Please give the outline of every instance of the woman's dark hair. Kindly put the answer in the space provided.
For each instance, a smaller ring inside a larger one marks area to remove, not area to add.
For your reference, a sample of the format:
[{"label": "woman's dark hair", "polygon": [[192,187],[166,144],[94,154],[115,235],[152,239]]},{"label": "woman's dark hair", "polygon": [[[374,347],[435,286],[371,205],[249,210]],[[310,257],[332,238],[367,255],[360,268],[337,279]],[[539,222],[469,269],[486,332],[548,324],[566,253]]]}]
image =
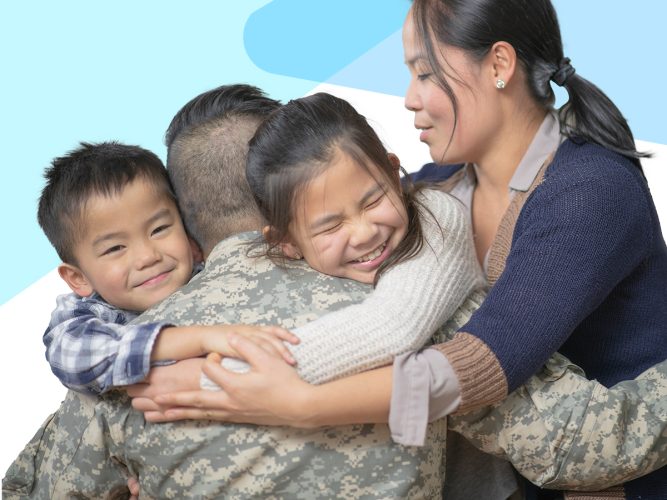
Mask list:
[{"label": "woman's dark hair", "polygon": [[[261,213],[271,227],[269,246],[266,255],[278,264],[285,264],[284,256],[278,247],[288,234],[295,202],[306,184],[324,171],[341,151],[374,176],[371,164],[378,168],[386,183],[398,189],[398,181],[395,170],[381,141],[366,119],[344,100],[325,93],[318,93],[303,98],[292,100],[274,112],[261,124],[249,145],[246,175],[249,184]],[[423,240],[418,204],[415,199],[416,187],[410,186],[404,188],[402,197],[408,216],[408,233],[393,253],[380,267],[375,277],[375,283],[388,267],[411,257],[421,249]]]},{"label": "woman's dark hair", "polygon": [[550,108],[556,100],[550,84],[552,80],[568,91],[569,101],[558,110],[562,134],[575,140],[592,142],[632,159],[639,166],[638,158],[651,156],[636,150],[632,133],[625,118],[608,97],[595,85],[578,75],[564,54],[557,15],[549,0],[413,0],[412,12],[415,29],[437,82],[449,97],[453,105],[456,126],[457,102],[438,59],[439,50],[436,43],[452,46],[464,50],[476,61],[482,61],[495,42],[504,41],[513,46],[525,74],[531,94],[538,103]]}]

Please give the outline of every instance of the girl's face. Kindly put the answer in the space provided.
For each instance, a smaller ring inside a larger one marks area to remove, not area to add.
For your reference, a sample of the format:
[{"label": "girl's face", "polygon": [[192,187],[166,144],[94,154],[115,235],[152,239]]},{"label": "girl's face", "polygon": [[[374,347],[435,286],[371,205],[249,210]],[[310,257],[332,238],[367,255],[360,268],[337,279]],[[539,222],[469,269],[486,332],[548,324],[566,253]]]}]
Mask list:
[{"label": "girl's face", "polygon": [[494,132],[499,129],[501,115],[498,107],[495,80],[488,64],[475,62],[462,50],[449,46],[435,45],[436,50],[441,50],[446,56],[439,55],[440,66],[446,70],[448,82],[456,98],[458,104],[456,128],[453,105],[449,97],[439,85],[420,42],[410,11],[404,24],[403,33],[404,57],[411,75],[410,83],[405,96],[405,106],[415,113],[414,126],[421,131],[420,140],[428,145],[432,159],[439,164],[447,164],[471,162],[480,163],[494,140]]},{"label": "girl's face", "polygon": [[366,283],[372,283],[378,268],[391,254],[405,236],[407,229],[407,215],[398,190],[398,172],[394,183],[387,181],[375,165],[368,170],[343,153],[339,151],[328,168],[305,185],[303,191],[294,201],[294,211],[287,241],[282,244],[283,251],[288,257],[295,258],[302,256],[313,269],[326,274],[355,280]]}]

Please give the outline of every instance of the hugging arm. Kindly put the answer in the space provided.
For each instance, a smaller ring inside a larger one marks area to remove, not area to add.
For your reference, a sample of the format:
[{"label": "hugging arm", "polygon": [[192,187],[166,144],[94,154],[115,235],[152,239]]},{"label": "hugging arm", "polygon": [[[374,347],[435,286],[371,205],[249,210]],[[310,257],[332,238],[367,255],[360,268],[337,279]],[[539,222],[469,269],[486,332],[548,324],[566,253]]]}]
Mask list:
[{"label": "hugging arm", "polygon": [[[461,415],[449,417],[449,427],[465,437],[479,450],[507,459],[519,472],[533,483],[547,488],[590,490],[608,487],[648,473],[667,465],[667,360],[639,375],[636,379],[619,383],[609,389],[585,378],[581,370],[559,354],[554,354],[540,372],[498,404]],[[309,427],[364,422],[387,422],[393,367],[384,367],[316,386],[304,383],[283,361],[267,354],[243,339],[237,339],[237,348],[252,365],[251,372],[244,374],[231,373],[215,363],[207,362],[205,368],[210,377],[223,388],[222,392],[200,391],[159,396],[160,403],[179,406],[167,411],[166,415],[155,413],[157,420],[179,418],[212,418],[224,421],[290,425]]]},{"label": "hugging arm", "polygon": [[450,196],[437,191],[424,191],[420,198],[427,209],[421,218],[425,241],[418,255],[393,267],[382,276],[376,288],[365,301],[328,314],[293,331],[301,340],[300,345],[290,346],[300,376],[310,383],[320,383],[391,363],[396,355],[413,350],[421,349],[437,328],[451,316],[472,291],[484,285],[475,257],[468,220],[459,202]]},{"label": "hugging arm", "polygon": [[151,352],[156,338],[163,328],[171,325],[163,322],[156,322],[132,325],[126,324],[131,318],[126,313],[95,299],[82,299],[73,294],[58,296],[57,306],[52,315],[50,324],[42,338],[46,346],[46,356],[53,372],[65,386],[74,390],[91,394],[100,394],[116,386],[132,384],[143,380],[150,370]]}]

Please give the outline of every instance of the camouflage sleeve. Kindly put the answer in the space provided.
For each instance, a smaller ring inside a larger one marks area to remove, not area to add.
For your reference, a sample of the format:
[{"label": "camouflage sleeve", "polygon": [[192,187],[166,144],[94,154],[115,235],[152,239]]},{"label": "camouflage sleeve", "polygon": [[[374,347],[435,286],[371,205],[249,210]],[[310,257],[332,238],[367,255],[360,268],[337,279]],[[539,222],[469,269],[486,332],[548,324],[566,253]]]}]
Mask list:
[{"label": "camouflage sleeve", "polygon": [[[480,450],[508,460],[526,478],[537,485],[553,489],[597,490],[622,483],[649,473],[667,464],[667,360],[646,371],[633,380],[621,382],[610,388],[586,379],[583,370],[556,352],[541,370],[499,404],[463,415],[449,416],[448,427],[461,434]],[[444,341],[455,333],[483,299],[483,293],[471,294],[464,304],[437,333],[432,340],[436,343]]]},{"label": "camouflage sleeve", "polygon": [[522,475],[537,485],[554,489],[594,490],[625,482],[653,471],[667,464],[667,360],[641,374],[634,380],[621,382],[610,388],[585,378],[582,371],[559,354],[555,354],[540,372],[496,406],[471,413],[450,418],[449,427],[462,434],[480,450],[508,459]]},{"label": "camouflage sleeve", "polygon": [[127,471],[118,458],[123,456],[113,449],[111,437],[102,417],[96,409],[98,402],[97,398],[69,390],[59,409],[47,419],[7,471],[2,483],[2,499],[114,498],[117,493],[126,492]]}]

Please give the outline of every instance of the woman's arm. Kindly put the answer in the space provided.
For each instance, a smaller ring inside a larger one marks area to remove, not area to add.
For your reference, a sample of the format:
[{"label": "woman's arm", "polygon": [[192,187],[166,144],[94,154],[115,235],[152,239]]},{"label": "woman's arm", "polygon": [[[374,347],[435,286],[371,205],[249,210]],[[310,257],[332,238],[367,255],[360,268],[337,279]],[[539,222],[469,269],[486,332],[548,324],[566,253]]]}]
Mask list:
[{"label": "woman's arm", "polygon": [[[622,382],[610,388],[586,379],[580,369],[556,353],[541,371],[499,405],[451,418],[449,425],[481,450],[509,460],[520,473],[536,484],[555,489],[597,489],[624,482],[667,465],[667,360],[648,370],[632,381]],[[272,425],[288,425],[302,427],[368,422],[387,422],[392,369],[385,367],[318,386],[307,385],[281,360],[264,352],[244,339],[236,338],[235,347],[253,366],[248,374],[237,374],[226,371],[216,360],[207,360],[204,369],[224,390],[183,392],[156,397],[157,401],[167,407],[175,405],[179,407],[161,411],[155,405],[138,409],[148,410],[147,419],[155,422],[193,418]],[[600,446],[613,451],[601,454]]]},{"label": "woman's arm", "polygon": [[[447,358],[454,369],[462,389],[461,411],[465,411],[500,401],[540,369],[552,353],[557,351],[581,323],[600,307],[617,285],[629,276],[649,254],[653,234],[650,208],[639,179],[617,157],[604,169],[596,167],[596,150],[572,164],[551,166],[557,170],[533,191],[519,214],[514,231],[505,227],[509,252],[504,269],[481,307],[453,340],[437,347]],[[624,342],[632,342],[629,335]]]}]

